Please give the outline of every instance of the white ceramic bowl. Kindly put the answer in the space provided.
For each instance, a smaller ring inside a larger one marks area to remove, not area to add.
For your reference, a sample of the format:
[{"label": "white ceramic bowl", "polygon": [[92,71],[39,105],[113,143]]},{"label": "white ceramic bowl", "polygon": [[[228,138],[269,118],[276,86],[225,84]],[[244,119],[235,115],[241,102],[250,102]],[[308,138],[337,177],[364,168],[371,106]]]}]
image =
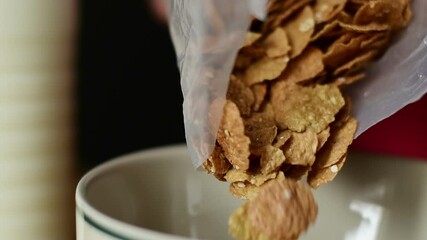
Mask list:
[{"label": "white ceramic bowl", "polygon": [[[131,239],[133,240],[206,239],[218,240],[230,238],[227,233],[227,223],[230,212],[242,203],[228,194],[228,184],[220,182],[203,172],[194,170],[184,145],[178,145],[143,151],[115,159],[99,166],[84,176],[77,187],[76,199],[77,205],[77,240]],[[421,161],[407,160],[390,157],[352,153],[343,169],[333,182],[316,190],[315,194],[319,204],[319,214],[316,223],[302,239],[329,240],[399,240],[403,239],[418,240],[427,239],[427,165]]]}]

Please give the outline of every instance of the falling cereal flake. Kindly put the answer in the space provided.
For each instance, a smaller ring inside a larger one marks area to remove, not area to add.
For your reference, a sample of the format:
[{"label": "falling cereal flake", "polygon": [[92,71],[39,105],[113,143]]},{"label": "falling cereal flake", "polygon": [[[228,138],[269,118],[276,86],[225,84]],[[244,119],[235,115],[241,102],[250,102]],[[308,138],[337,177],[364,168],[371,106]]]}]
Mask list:
[{"label": "falling cereal flake", "polygon": [[306,47],[310,41],[312,35],[314,31],[314,19],[313,12],[310,6],[306,6],[297,16],[286,24],[284,28],[288,36],[289,40],[291,46],[290,57],[293,58],[299,55]]},{"label": "falling cereal flake", "polygon": [[335,114],[344,106],[344,100],[338,88],[330,85],[305,86],[301,86],[294,84],[290,84],[282,81],[274,84],[271,91],[271,102],[276,115],[276,123],[280,129],[284,129],[288,128],[297,132],[302,132],[310,128],[314,133],[318,133],[327,127],[334,119]]},{"label": "falling cereal flake", "polygon": [[268,145],[271,145],[275,138],[277,134],[277,128],[273,117],[272,119],[266,111],[261,113],[254,113],[251,117],[244,120],[245,128],[245,134],[249,137],[251,142],[250,145],[251,150],[259,149]]},{"label": "falling cereal flake", "polygon": [[249,147],[250,141],[248,137],[244,133],[244,125],[238,109],[234,103],[230,101],[226,101],[224,108],[223,117],[219,129],[217,136],[218,143],[222,146],[225,156],[235,168],[240,168],[243,170],[249,169],[249,154],[250,156]]},{"label": "falling cereal flake", "polygon": [[357,121],[353,118],[349,118],[348,121],[339,126],[332,126],[331,131],[331,135],[326,143],[321,150],[317,155],[317,158],[315,163],[315,167],[319,168],[328,167],[333,165],[337,163],[347,152],[348,146],[352,143],[357,126]]},{"label": "falling cereal flake", "polygon": [[300,23],[299,27],[299,31],[303,32],[307,32],[312,29],[314,28],[315,23],[314,19],[310,18],[309,18],[304,21],[305,22]]},{"label": "falling cereal flake", "polygon": [[255,101],[255,97],[250,87],[246,86],[240,79],[233,75],[231,75],[229,83],[227,93],[227,99],[230,100],[236,104],[242,116],[247,116],[251,115],[252,107]]},{"label": "falling cereal flake", "polygon": [[276,147],[269,145],[264,148],[264,151],[260,159],[260,164],[261,170],[260,170],[262,174],[268,174],[277,171],[280,167],[285,161],[285,156],[282,150]]},{"label": "falling cereal flake", "polygon": [[248,183],[235,182],[230,184],[229,192],[234,196],[238,198],[243,199],[245,200],[254,198],[258,193],[260,189],[258,186],[253,185],[249,183]]},{"label": "falling cereal flake", "polygon": [[315,77],[324,70],[324,67],[322,59],[324,54],[317,48],[313,47],[307,47],[302,54],[293,60],[279,78],[279,80],[289,82],[296,83],[306,81],[311,79]]},{"label": "falling cereal flake", "polygon": [[316,157],[315,156],[317,149],[318,141],[316,133],[308,129],[307,131],[300,133],[293,132],[289,141],[286,148],[285,147],[284,152],[286,159],[287,164],[297,165],[310,166],[314,163]]},{"label": "falling cereal flake", "polygon": [[286,57],[271,58],[265,57],[258,60],[249,66],[242,77],[243,80],[248,86],[262,82],[266,80],[272,80],[278,77],[286,67],[287,65]]},{"label": "falling cereal flake", "polygon": [[220,180],[223,180],[225,175],[231,167],[231,165],[225,156],[222,147],[217,144],[214,149],[211,155],[206,162],[202,165],[209,173],[213,173],[216,178]]},{"label": "falling cereal flake", "polygon": [[290,51],[291,47],[290,47],[286,33],[282,28],[277,28],[263,40],[261,41],[260,46],[265,49],[266,55],[271,58],[279,57],[284,56]]},{"label": "falling cereal flake", "polygon": [[347,1],[348,0],[317,0],[315,6],[314,5],[315,18],[317,23],[321,23],[329,21],[335,17],[343,10]]},{"label": "falling cereal flake", "polygon": [[265,98],[267,94],[267,84],[261,83],[260,84],[256,84],[251,86],[251,89],[253,93],[255,100],[254,98],[254,103],[252,109],[254,111],[259,111],[261,108],[264,102]]},{"label": "falling cereal flake", "polygon": [[260,35],[262,34],[253,32],[248,32],[245,39],[242,47],[250,46],[251,45],[262,36]]},{"label": "falling cereal flake", "polygon": [[345,154],[335,165],[323,168],[315,168],[311,170],[308,174],[307,179],[308,184],[313,188],[317,188],[321,185],[329,182],[333,180],[337,175],[339,171],[340,171],[344,164],[347,156]]}]

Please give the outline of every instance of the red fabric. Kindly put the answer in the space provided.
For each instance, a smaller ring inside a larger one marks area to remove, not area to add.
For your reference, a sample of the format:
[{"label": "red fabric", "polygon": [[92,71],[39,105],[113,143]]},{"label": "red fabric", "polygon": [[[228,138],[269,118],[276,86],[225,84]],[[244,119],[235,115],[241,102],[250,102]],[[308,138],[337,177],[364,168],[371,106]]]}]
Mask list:
[{"label": "red fabric", "polygon": [[427,94],[423,98],[418,101],[407,106],[389,118],[384,120],[371,128],[358,137],[354,142],[352,146],[353,149],[379,153],[391,154],[395,155],[419,158],[427,160]]}]

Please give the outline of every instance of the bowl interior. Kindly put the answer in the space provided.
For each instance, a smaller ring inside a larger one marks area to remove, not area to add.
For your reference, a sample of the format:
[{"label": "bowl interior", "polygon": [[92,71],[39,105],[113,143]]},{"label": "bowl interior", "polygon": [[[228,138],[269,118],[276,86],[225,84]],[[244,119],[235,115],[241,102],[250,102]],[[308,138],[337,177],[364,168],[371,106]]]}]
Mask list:
[{"label": "bowl interior", "polygon": [[125,164],[117,165],[91,181],[87,186],[86,195],[89,203],[103,213],[118,220],[137,226],[157,231],[195,238],[210,239],[228,239],[227,227],[228,215],[243,202],[231,196],[228,192],[228,184],[217,180],[203,172],[194,169],[185,148],[181,147],[177,149],[165,149],[153,154],[136,156],[135,161],[129,161]]},{"label": "bowl interior", "polygon": [[[105,214],[118,220],[140,227],[167,233],[194,238],[211,239],[231,239],[227,233],[228,216],[243,202],[228,194],[228,184],[217,180],[204,172],[194,170],[184,145],[154,150],[147,153],[134,154],[121,164],[117,164],[89,182],[86,189],[86,197],[91,205]],[[347,163],[334,181],[314,191],[319,207],[319,215],[315,224],[302,239],[386,240],[415,239],[427,239],[427,201],[427,164],[418,161],[356,153],[351,153]]]}]

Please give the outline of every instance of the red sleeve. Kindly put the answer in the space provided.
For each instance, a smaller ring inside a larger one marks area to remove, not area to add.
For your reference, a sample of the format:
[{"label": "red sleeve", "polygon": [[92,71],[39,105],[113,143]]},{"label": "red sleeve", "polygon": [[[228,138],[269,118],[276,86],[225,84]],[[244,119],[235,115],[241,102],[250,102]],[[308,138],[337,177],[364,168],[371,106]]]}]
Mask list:
[{"label": "red sleeve", "polygon": [[369,129],[357,138],[352,145],[352,149],[379,153],[390,154],[424,159],[427,160],[427,94],[423,98],[418,101],[407,106],[392,116]]}]

